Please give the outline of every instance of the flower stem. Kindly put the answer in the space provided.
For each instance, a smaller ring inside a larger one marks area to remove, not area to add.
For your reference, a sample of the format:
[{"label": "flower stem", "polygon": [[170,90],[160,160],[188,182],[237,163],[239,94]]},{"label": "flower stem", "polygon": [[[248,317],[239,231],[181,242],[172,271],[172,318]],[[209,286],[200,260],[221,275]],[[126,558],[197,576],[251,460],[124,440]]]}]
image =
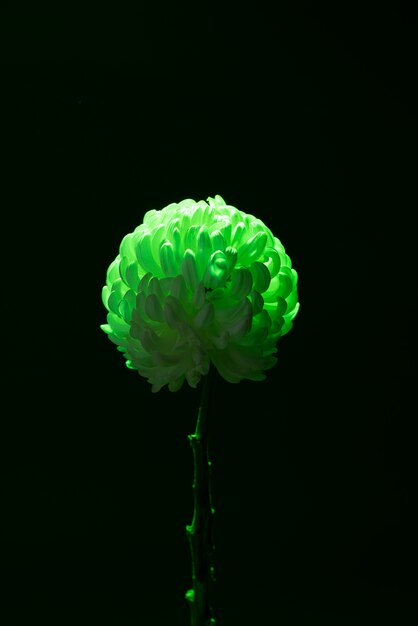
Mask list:
[{"label": "flower stem", "polygon": [[194,480],[193,484],[194,500],[194,513],[191,525],[186,526],[186,531],[189,541],[192,560],[192,569],[193,589],[188,590],[185,597],[190,602],[191,618],[191,626],[215,626],[215,621],[210,601],[210,591],[211,583],[215,581],[213,562],[214,545],[212,519],[214,512],[212,505],[210,480],[211,472],[211,463],[208,456],[208,441],[207,428],[213,382],[213,367],[211,366],[208,375],[203,378],[202,385],[202,394],[195,433],[188,436],[192,449],[194,460]]}]

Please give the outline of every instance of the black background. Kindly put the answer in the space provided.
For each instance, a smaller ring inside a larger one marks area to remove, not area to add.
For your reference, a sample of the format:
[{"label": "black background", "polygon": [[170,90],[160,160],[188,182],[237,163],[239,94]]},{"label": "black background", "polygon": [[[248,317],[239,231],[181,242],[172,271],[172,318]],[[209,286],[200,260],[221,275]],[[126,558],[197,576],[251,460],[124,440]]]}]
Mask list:
[{"label": "black background", "polygon": [[190,585],[190,556],[184,528],[192,516],[192,457],[186,437],[194,429],[200,390],[151,393],[149,383],[124,367],[124,360],[98,327],[106,320],[100,289],[123,236],[141,222],[145,212],[188,197],[197,200],[220,194],[231,205],[262,218],[284,244],[298,272],[301,307],[292,332],[279,342],[278,363],[263,383],[217,381],[211,427],[217,578],[215,605],[219,625],[268,624],[283,626],[413,624],[417,616],[417,557],[416,362],[412,342],[416,317],[417,103],[416,80],[417,16],[405,3],[279,3],[276,15],[266,2],[239,6],[138,4],[33,6],[15,2],[2,10],[2,123],[6,163],[2,167],[3,318],[3,391],[2,564],[6,580],[5,624],[153,625],[190,623],[184,593]]}]

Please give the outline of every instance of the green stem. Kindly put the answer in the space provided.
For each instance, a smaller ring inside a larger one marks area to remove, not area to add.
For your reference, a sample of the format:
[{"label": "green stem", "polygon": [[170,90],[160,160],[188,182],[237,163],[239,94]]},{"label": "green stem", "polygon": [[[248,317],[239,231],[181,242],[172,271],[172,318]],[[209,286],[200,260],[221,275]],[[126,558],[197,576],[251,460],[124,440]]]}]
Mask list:
[{"label": "green stem", "polygon": [[186,531],[189,541],[192,560],[192,571],[193,589],[187,590],[186,597],[190,604],[191,616],[191,626],[214,626],[215,622],[210,601],[210,591],[211,583],[215,581],[213,562],[214,545],[212,520],[214,512],[212,505],[210,480],[211,470],[211,463],[208,456],[208,443],[207,428],[213,380],[213,367],[203,379],[202,384],[202,395],[195,433],[188,436],[192,449],[194,460],[194,480],[193,484],[194,500],[194,513],[191,525],[186,526]]}]

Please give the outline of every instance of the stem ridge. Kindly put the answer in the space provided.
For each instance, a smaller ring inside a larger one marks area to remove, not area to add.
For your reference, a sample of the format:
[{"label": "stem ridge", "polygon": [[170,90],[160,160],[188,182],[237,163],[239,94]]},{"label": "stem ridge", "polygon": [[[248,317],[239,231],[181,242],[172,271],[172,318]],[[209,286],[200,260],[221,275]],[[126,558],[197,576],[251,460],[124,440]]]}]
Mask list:
[{"label": "stem ridge", "polygon": [[216,626],[210,601],[210,593],[211,583],[215,582],[213,527],[213,521],[214,509],[212,505],[211,484],[211,463],[208,453],[208,438],[207,427],[213,381],[212,367],[207,375],[203,379],[202,396],[200,405],[195,434],[187,435],[192,449],[194,462],[194,479],[193,483],[194,509],[192,523],[186,526],[186,532],[189,542],[192,560],[192,574],[193,588],[186,592],[185,597],[191,608],[191,626]]}]

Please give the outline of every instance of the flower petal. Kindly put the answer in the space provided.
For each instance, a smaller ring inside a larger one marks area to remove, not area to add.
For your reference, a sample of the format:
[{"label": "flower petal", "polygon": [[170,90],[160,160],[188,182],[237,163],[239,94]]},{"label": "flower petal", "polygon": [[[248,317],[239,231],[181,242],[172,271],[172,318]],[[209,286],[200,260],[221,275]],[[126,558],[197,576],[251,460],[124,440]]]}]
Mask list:
[{"label": "flower petal", "polygon": [[231,281],[231,287],[229,293],[233,298],[240,299],[248,295],[252,288],[252,276],[250,271],[245,268],[241,267],[235,269],[232,274]]},{"label": "flower petal", "polygon": [[193,324],[197,329],[201,330],[205,328],[210,325],[214,318],[215,314],[213,305],[211,302],[207,302],[197,313],[193,320]]},{"label": "flower petal", "polygon": [[257,291],[253,290],[250,295],[252,304],[253,314],[254,316],[257,315],[263,310],[264,300],[260,293]]},{"label": "flower petal", "polygon": [[197,268],[196,264],[195,255],[193,251],[187,248],[184,255],[184,259],[182,265],[182,273],[184,277],[186,284],[187,288],[192,292],[194,292],[196,288],[199,281],[197,272]]},{"label": "flower petal", "polygon": [[220,251],[216,251],[210,257],[203,279],[204,286],[208,289],[214,289],[223,286],[227,280],[229,267],[228,266],[228,262],[224,253]]},{"label": "flower petal", "polygon": [[187,313],[184,308],[181,302],[176,298],[172,296],[167,296],[164,306],[164,316],[167,323],[171,328],[177,328],[181,324],[187,322]]},{"label": "flower petal", "polygon": [[155,294],[151,294],[146,297],[145,304],[145,310],[147,314],[150,319],[155,321],[162,322],[164,321],[164,316],[163,309],[161,305],[159,300]]},{"label": "flower petal", "polygon": [[192,302],[194,306],[198,309],[199,309],[204,305],[206,297],[206,294],[203,282],[199,282],[194,292]]},{"label": "flower petal", "polygon": [[236,225],[233,230],[232,236],[231,239],[231,245],[238,248],[239,245],[241,241],[241,239],[245,231],[245,226],[244,222],[240,221]]},{"label": "flower petal", "polygon": [[287,298],[291,292],[293,287],[293,281],[290,272],[287,267],[282,267],[278,275],[279,277],[279,283],[278,294],[283,298]]},{"label": "flower petal", "polygon": [[263,230],[257,233],[243,245],[238,249],[238,260],[241,265],[248,265],[254,261],[258,260],[262,254],[265,248],[267,241],[267,235]]},{"label": "flower petal", "polygon": [[264,263],[257,261],[251,264],[250,269],[252,275],[253,281],[253,288],[260,293],[265,292],[268,288],[270,284],[271,280],[270,272]]},{"label": "flower petal", "polygon": [[165,276],[174,276],[178,274],[178,265],[176,261],[175,256],[173,245],[169,241],[165,241],[160,248],[160,261],[162,270]]},{"label": "flower petal", "polygon": [[281,264],[280,256],[278,252],[275,248],[270,247],[266,247],[264,253],[265,257],[264,258],[264,262],[269,272],[272,279],[278,272],[280,268]]},{"label": "flower petal", "polygon": [[161,269],[155,260],[152,252],[151,241],[151,234],[148,232],[144,232],[139,238],[136,244],[135,248],[136,254],[138,261],[145,272],[149,272],[157,276],[161,275]]},{"label": "flower petal", "polygon": [[220,230],[216,229],[216,230],[212,231],[210,235],[211,247],[215,252],[219,250],[220,251],[224,252],[226,247],[225,243],[225,239],[223,234]]}]

